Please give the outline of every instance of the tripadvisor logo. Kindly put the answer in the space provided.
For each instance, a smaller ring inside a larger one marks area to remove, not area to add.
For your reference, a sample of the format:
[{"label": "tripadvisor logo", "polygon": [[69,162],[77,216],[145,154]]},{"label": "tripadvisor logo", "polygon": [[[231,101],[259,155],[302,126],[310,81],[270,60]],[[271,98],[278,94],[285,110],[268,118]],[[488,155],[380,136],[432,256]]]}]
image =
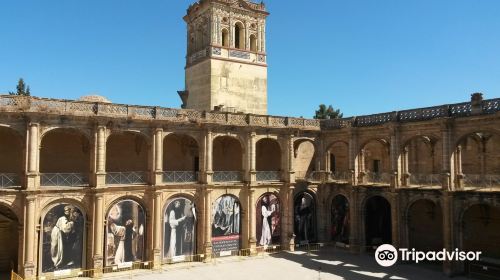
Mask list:
[{"label": "tripadvisor logo", "polygon": [[385,267],[389,267],[395,264],[398,260],[407,261],[418,263],[422,261],[479,261],[482,252],[478,251],[471,251],[467,252],[456,249],[452,251],[448,251],[444,249],[440,251],[429,251],[425,252],[421,251],[416,251],[414,248],[410,250],[406,248],[401,248],[398,250],[393,246],[389,244],[385,244],[377,247],[375,254],[375,258],[378,264]]}]

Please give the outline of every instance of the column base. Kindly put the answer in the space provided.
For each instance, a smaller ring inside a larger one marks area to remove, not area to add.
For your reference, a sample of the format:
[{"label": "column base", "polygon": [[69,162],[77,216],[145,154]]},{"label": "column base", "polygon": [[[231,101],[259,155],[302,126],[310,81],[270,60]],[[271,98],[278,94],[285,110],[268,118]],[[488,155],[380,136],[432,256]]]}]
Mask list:
[{"label": "column base", "polygon": [[36,268],[34,264],[32,263],[26,263],[24,264],[23,275],[25,279],[33,278],[36,278]]},{"label": "column base", "polygon": [[40,177],[38,173],[28,173],[26,177],[26,189],[32,189],[30,190],[37,189],[40,187]]},{"label": "column base", "polygon": [[156,248],[153,252],[153,270],[161,270],[162,268],[162,259],[161,250],[157,249]]},{"label": "column base", "polygon": [[97,278],[102,277],[103,273],[103,256],[99,255],[95,255],[93,258],[93,271],[92,276],[93,278]]},{"label": "column base", "polygon": [[213,251],[212,244],[210,242],[206,242],[204,246],[204,262],[210,262],[212,259],[212,255]]},{"label": "column base", "polygon": [[287,249],[289,251],[295,251],[295,235],[293,234],[289,239],[289,241],[287,245],[287,248],[284,249]]},{"label": "column base", "polygon": [[95,187],[98,188],[102,188],[106,186],[106,173],[104,172],[102,173],[96,173],[95,182]]},{"label": "column base", "polygon": [[257,254],[257,242],[255,238],[250,238],[249,241],[250,256],[256,256]]}]

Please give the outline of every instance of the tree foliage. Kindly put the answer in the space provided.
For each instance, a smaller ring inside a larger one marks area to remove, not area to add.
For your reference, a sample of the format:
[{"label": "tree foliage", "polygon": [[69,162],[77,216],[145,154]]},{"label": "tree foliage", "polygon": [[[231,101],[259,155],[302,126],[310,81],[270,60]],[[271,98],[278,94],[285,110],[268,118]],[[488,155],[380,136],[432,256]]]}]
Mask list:
[{"label": "tree foliage", "polygon": [[319,109],[315,111],[315,114],[314,119],[330,119],[341,118],[343,117],[343,113],[341,113],[339,109],[337,109],[335,110],[330,104],[328,107],[324,104],[320,104],[319,107]]},{"label": "tree foliage", "polygon": [[30,87],[26,85],[23,79],[21,78],[20,78],[16,87],[16,92],[9,92],[10,95],[28,96],[32,95],[31,94],[30,91]]}]

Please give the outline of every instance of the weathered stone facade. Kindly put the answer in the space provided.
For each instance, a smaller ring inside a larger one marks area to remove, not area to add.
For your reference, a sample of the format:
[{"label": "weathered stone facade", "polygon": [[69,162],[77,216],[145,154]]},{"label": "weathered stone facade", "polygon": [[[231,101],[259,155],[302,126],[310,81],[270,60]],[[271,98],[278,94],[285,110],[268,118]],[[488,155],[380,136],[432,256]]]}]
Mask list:
[{"label": "weathered stone facade", "polygon": [[[266,193],[275,193],[281,201],[281,245],[288,249],[294,247],[294,211],[297,195],[306,190],[315,200],[314,241],[332,242],[332,201],[338,195],[344,196],[350,205],[348,242],[351,251],[362,252],[381,242],[390,242],[398,246],[480,249],[487,255],[498,258],[500,190],[499,177],[500,100],[484,100],[477,111],[468,103],[335,120],[319,120],[120,105],[105,103],[2,96],[0,100],[0,137],[1,215],[14,226],[12,233],[19,241],[9,256],[16,269],[26,275],[41,274],[42,245],[38,241],[43,229],[41,222],[52,206],[62,203],[74,204],[85,214],[85,245],[83,268],[101,268],[104,264],[106,214],[115,202],[125,199],[136,201],[145,211],[145,259],[161,264],[166,201],[174,197],[185,197],[194,201],[198,214],[195,251],[209,257],[212,251],[211,239],[212,205],[222,195],[234,195],[241,204],[241,247],[253,250],[257,247],[255,206],[259,197]],[[385,234],[374,229],[370,222],[381,204],[387,205]],[[450,274],[464,271],[464,266],[445,263],[445,271]],[[425,242],[430,229],[434,237]]]}]

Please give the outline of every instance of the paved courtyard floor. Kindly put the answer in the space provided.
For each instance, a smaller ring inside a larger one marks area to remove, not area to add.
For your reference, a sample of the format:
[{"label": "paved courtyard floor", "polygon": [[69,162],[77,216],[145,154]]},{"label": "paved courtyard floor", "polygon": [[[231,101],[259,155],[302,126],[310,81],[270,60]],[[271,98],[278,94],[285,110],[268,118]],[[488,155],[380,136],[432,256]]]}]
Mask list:
[{"label": "paved courtyard floor", "polygon": [[[333,249],[323,248],[320,252],[316,252],[309,255],[305,252],[284,252],[272,255],[249,258],[230,257],[217,259],[215,263],[205,264],[198,263],[192,264],[181,264],[166,266],[162,272],[141,272],[135,271],[128,275],[116,276],[112,278],[144,280],[160,280],[164,279],[187,280],[194,280],[198,279],[209,280],[233,279],[238,280],[258,280],[262,279],[283,280],[313,280],[346,279],[365,280],[388,279],[423,279],[427,280],[442,279],[449,279],[440,270],[440,266],[413,265],[399,264],[389,268],[383,268],[376,263],[372,255],[358,255]],[[470,279],[463,277],[455,277],[454,280]]]}]

